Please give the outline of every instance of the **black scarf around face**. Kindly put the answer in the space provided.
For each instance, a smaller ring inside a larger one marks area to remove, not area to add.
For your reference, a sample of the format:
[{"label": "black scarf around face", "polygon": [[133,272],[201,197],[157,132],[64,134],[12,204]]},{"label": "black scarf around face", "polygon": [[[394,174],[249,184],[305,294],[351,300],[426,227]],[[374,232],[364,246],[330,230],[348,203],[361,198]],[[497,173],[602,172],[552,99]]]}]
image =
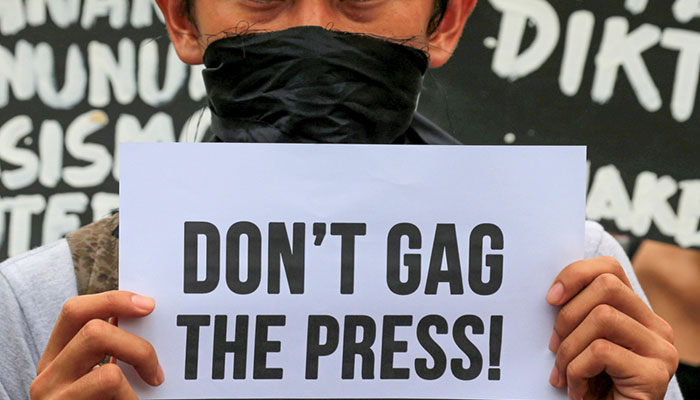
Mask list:
[{"label": "black scarf around face", "polygon": [[274,32],[242,35],[221,39],[211,43],[204,55],[205,69],[203,73],[212,115],[212,131],[218,140],[230,142],[313,142],[336,143],[401,143],[412,142],[406,135],[413,120],[424,72],[427,68],[427,58],[424,52],[414,48],[367,36],[333,31],[309,26]]}]

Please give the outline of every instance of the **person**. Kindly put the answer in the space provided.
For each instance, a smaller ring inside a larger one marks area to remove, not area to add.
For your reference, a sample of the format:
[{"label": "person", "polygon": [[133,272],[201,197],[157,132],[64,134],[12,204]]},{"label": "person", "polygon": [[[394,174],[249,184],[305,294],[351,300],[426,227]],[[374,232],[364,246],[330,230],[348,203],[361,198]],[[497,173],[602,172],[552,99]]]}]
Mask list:
[{"label": "person", "polygon": [[700,398],[700,320],[698,316],[700,312],[700,251],[693,249],[686,249],[670,244],[644,239],[633,252],[628,251],[635,272],[653,310],[671,325],[675,334],[675,345],[679,353],[680,362],[676,375],[682,394],[689,399]]},{"label": "person", "polygon": [[[425,67],[438,67],[446,63],[477,0],[157,0],[178,55],[186,64],[206,63],[204,75],[213,116],[211,140],[394,143],[449,143],[453,140],[414,112]],[[1,358],[0,397],[18,399],[29,397],[33,399],[136,399],[133,389],[115,364],[100,362],[108,355],[132,365],[147,384],[160,385],[165,378],[152,345],[104,320],[145,317],[155,308],[154,300],[139,294],[116,290],[83,296],[111,279],[109,271],[92,270],[86,274],[80,265],[114,259],[116,216],[91,228],[102,232],[83,238],[85,232],[10,260],[0,265],[0,308],[4,321],[0,328]],[[598,224],[586,223],[586,258],[563,268],[546,295],[547,302],[559,308],[549,346],[556,356],[549,383],[559,388],[567,387],[570,398],[597,397],[648,399],[681,399],[672,377],[678,362],[671,327],[647,307],[624,252]]]}]

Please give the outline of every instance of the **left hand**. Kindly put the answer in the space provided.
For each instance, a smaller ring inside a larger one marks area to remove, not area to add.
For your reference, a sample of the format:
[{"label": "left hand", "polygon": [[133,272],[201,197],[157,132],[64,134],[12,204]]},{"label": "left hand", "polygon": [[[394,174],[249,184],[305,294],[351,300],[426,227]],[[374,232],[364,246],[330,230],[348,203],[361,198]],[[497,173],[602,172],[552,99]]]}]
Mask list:
[{"label": "left hand", "polygon": [[[568,387],[569,398],[575,400],[592,397],[591,393],[615,399],[663,399],[669,382],[677,367],[679,356],[673,344],[673,333],[670,325],[658,316],[633,292],[629,281],[619,263],[612,256],[577,261],[569,265],[558,275],[548,293],[546,299],[552,306],[562,306],[556,318],[549,349],[557,354],[549,383],[558,388]],[[604,372],[612,381],[612,387],[607,394],[594,387],[602,382],[598,376]]]}]

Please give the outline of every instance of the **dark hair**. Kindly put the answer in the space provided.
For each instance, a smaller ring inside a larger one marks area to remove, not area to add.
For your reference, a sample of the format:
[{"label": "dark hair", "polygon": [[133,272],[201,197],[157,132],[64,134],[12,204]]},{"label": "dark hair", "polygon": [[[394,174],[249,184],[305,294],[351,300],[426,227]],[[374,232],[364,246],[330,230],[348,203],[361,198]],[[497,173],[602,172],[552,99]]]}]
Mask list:
[{"label": "dark hair", "polygon": [[[427,30],[428,34],[432,34],[437,28],[441,22],[443,18],[446,11],[449,0],[434,0],[434,6],[433,13],[430,19]],[[194,22],[192,10],[194,0],[181,0],[181,9],[182,13],[188,17],[193,24]]]},{"label": "dark hair", "polygon": [[[447,5],[450,0],[434,0],[434,4],[433,13],[430,19],[427,30],[428,34],[432,34],[436,31],[442,20],[447,9]],[[189,2],[192,0],[186,0]]]}]

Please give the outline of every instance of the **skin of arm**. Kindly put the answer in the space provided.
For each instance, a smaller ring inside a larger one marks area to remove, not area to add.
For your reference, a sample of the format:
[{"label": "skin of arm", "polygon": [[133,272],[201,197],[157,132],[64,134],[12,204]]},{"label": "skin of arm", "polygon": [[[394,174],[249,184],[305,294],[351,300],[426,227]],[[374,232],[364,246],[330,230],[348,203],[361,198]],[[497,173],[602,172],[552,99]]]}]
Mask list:
[{"label": "skin of arm", "polygon": [[692,249],[685,249],[672,245],[655,241],[647,240],[641,244],[632,261],[632,265],[653,310],[666,320],[675,330],[675,344],[684,363],[692,365],[700,365],[700,307],[700,251]]}]

